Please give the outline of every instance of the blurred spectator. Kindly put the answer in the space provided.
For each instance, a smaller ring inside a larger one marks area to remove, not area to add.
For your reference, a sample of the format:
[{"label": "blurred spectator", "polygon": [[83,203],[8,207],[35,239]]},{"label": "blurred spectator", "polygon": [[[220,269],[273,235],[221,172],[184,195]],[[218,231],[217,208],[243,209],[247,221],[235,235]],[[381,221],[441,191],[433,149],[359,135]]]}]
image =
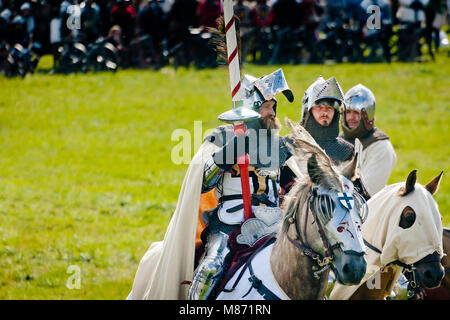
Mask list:
[{"label": "blurred spectator", "polygon": [[6,35],[6,30],[10,23],[12,18],[12,13],[10,9],[5,9],[0,12],[0,40],[7,36]]},{"label": "blurred spectator", "polygon": [[440,43],[440,31],[446,22],[446,4],[445,0],[431,0],[426,8],[426,22],[427,38],[427,42],[431,44],[434,40],[435,49],[438,50]]},{"label": "blurred spectator", "polygon": [[100,7],[92,0],[86,0],[80,4],[81,12],[81,28],[83,35],[83,39],[86,43],[90,43],[95,41],[100,35],[100,31],[99,27],[100,21]]},{"label": "blurred spectator", "polygon": [[192,60],[192,43],[189,28],[198,26],[197,25],[196,9],[198,4],[196,0],[175,0],[171,9],[168,15],[169,31],[170,38],[169,39],[169,47],[173,47],[181,43],[181,58],[184,60],[180,62],[187,67]]},{"label": "blurred spectator", "polygon": [[4,57],[5,53],[7,54],[7,50],[9,49],[8,36],[11,32],[11,24],[10,24],[12,17],[12,13],[10,9],[5,9],[0,12],[0,53],[1,57],[0,58],[0,64]]},{"label": "blurred spectator", "polygon": [[299,3],[295,0],[277,0],[273,5],[273,20],[272,24],[279,27],[280,29],[288,27],[295,29],[299,24]]},{"label": "blurred spectator", "polygon": [[198,5],[197,12],[198,24],[204,28],[209,27],[216,28],[217,26],[216,20],[223,14],[221,6],[219,0],[201,0]]},{"label": "blurred spectator", "polygon": [[369,5],[375,4],[376,1],[368,0],[347,0],[347,5],[346,9],[347,13],[347,18],[357,25],[358,25],[361,29],[367,19],[367,14],[366,10]]},{"label": "blurred spectator", "polygon": [[17,43],[21,44],[25,49],[29,46],[31,39],[30,40],[30,35],[27,31],[27,25],[25,19],[20,15],[16,15],[12,21],[12,29],[10,34],[9,35],[9,43],[12,48]]},{"label": "blurred spectator", "polygon": [[116,0],[116,5],[113,6],[111,13],[111,24],[120,26],[122,33],[123,42],[124,46],[128,46],[130,42],[134,35],[136,14],[131,4],[131,0]]},{"label": "blurred spectator", "polygon": [[234,5],[234,11],[235,15],[239,18],[240,22],[240,27],[243,28],[247,28],[251,27],[252,22],[251,15],[251,11],[248,5],[244,3],[244,0],[237,0],[237,1]]},{"label": "blurred spectator", "polygon": [[426,19],[425,10],[430,0],[399,0],[399,7],[397,13],[397,18],[399,22],[398,45],[398,53],[400,61],[414,61],[416,56],[420,55],[419,39],[422,26]]},{"label": "blurred spectator", "polygon": [[238,0],[234,5],[234,14],[238,17],[239,21],[239,27],[241,43],[241,62],[245,62],[247,56],[254,46],[255,39],[254,36],[254,31],[252,27],[252,22],[251,11],[248,5],[242,0]]},{"label": "blurred spectator", "polygon": [[155,47],[159,46],[162,39],[166,36],[167,30],[167,17],[163,10],[162,6],[161,1],[157,0],[149,0],[139,11],[137,17],[138,26],[139,34],[150,34],[152,38]]},{"label": "blurred spectator", "polygon": [[122,38],[122,34],[120,26],[116,25],[112,27],[111,27],[106,38],[106,42],[108,42],[110,43],[119,50],[119,51],[123,49]]},{"label": "blurred spectator", "polygon": [[139,61],[139,65],[144,66],[149,63],[148,59],[152,59],[155,65],[159,65],[161,60],[162,43],[167,37],[167,17],[163,9],[161,1],[157,0],[149,0],[139,11],[137,17],[138,35],[143,36],[138,38],[133,43],[134,45],[133,50]]},{"label": "blurred spectator", "polygon": [[50,24],[52,11],[52,7],[50,1],[37,1],[39,2],[31,1],[33,15],[35,22],[35,29],[33,35],[33,42],[38,43],[41,47],[38,54],[44,54],[50,52],[50,45],[49,41],[50,29]]},{"label": "blurred spectator", "polygon": [[317,0],[304,0],[299,3],[299,15],[300,25],[310,28],[316,28],[320,22],[320,18],[318,14],[318,7]]},{"label": "blurred spectator", "polygon": [[100,20],[99,25],[99,29],[102,36],[103,36],[107,35],[111,26],[112,26],[111,21],[111,14],[114,3],[109,0],[96,0],[96,2],[100,9],[99,20]]},{"label": "blurred spectator", "polygon": [[24,19],[26,24],[26,30],[31,37],[35,29],[35,21],[33,16],[31,13],[31,7],[30,3],[26,2],[22,4],[20,8],[20,12]]},{"label": "blurred spectator", "polygon": [[399,7],[397,13],[397,17],[400,23],[409,24],[425,22],[425,8],[428,4],[430,0],[399,0]]},{"label": "blurred spectator", "polygon": [[77,24],[79,22],[77,19],[77,12],[78,6],[71,0],[62,0],[60,7],[60,18],[61,22],[60,27],[61,27],[60,34],[61,41],[68,41],[72,39],[78,33]]},{"label": "blurred spectator", "polygon": [[326,7],[327,15],[327,22],[332,22],[339,26],[340,26],[345,23],[346,15],[346,0],[327,0],[326,3],[327,3]]},{"label": "blurred spectator", "polygon": [[273,13],[270,6],[267,5],[267,0],[256,0],[256,6],[254,6],[251,10],[251,12],[252,24],[258,28],[267,27],[271,25],[273,21]]},{"label": "blurred spectator", "polygon": [[[425,38],[429,53],[433,59],[433,41],[435,50],[439,48],[442,27],[446,23],[448,0],[234,0],[234,12],[239,18],[242,43],[242,62],[250,54],[254,63],[302,63],[332,61],[391,61],[391,55],[401,61],[413,61],[422,55],[421,49]],[[217,19],[224,13],[220,0],[0,0],[0,52],[0,64],[5,51],[9,50],[16,42],[26,46],[41,44],[40,52],[34,50],[38,55],[50,52],[57,58],[57,48],[67,47],[65,41],[82,42],[90,50],[90,44],[101,38],[105,38],[119,48],[122,67],[139,65],[145,67],[152,65],[157,68],[169,64],[189,66],[191,62],[198,68],[216,66],[215,56],[210,43],[211,33],[207,32],[206,27],[216,27]],[[367,22],[374,12],[367,10],[372,4],[381,8],[381,28],[369,28]],[[397,39],[396,50],[392,50],[393,41]]]},{"label": "blurred spectator", "polygon": [[194,27],[198,25],[197,21],[196,12],[198,4],[196,0],[175,0],[168,15],[169,26],[170,30],[177,33],[180,32],[185,34],[189,27]]}]

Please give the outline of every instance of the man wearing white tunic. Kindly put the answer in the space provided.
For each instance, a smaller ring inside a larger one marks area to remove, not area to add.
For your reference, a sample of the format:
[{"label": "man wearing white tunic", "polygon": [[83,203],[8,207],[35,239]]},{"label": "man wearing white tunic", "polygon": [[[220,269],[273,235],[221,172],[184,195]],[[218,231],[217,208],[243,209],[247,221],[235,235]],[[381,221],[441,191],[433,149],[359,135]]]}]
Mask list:
[{"label": "man wearing white tunic", "polygon": [[345,100],[343,116],[341,123],[343,132],[341,134],[344,139],[354,144],[357,137],[361,142],[363,147],[360,157],[361,173],[360,171],[361,178],[368,193],[372,196],[386,186],[388,179],[397,159],[394,149],[387,135],[381,130],[374,126],[375,118],[375,97],[371,90],[360,83],[350,89],[345,96]]}]

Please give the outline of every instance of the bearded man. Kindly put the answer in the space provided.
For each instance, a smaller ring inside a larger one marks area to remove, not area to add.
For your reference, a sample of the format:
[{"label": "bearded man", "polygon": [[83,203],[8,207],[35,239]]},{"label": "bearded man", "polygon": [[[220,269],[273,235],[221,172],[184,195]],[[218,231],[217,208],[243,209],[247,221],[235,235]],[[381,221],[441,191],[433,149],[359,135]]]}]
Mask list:
[{"label": "bearded man", "polygon": [[344,98],[342,90],[337,80],[333,76],[326,81],[321,75],[306,91],[302,103],[302,117],[300,123],[311,135],[319,145],[336,164],[340,164],[349,160],[353,157],[354,149],[353,145],[339,136],[339,130],[340,108]]},{"label": "bearded man", "polygon": [[354,145],[356,137],[362,143],[362,151],[359,159],[360,165],[360,175],[366,190],[371,197],[377,192],[386,186],[388,179],[397,159],[396,154],[387,134],[374,126],[375,118],[375,109],[376,101],[374,95],[370,89],[361,84],[358,84],[350,89],[345,96],[344,110],[341,122],[342,130],[341,137]]},{"label": "bearded man", "polygon": [[[172,218],[163,241],[153,244],[142,259],[137,271],[129,299],[206,299],[211,298],[224,273],[226,256],[231,252],[228,243],[230,233],[240,231],[240,227],[244,220],[244,210],[240,171],[237,160],[244,152],[249,154],[249,181],[251,197],[252,211],[256,214],[259,208],[265,208],[268,213],[279,214],[279,169],[291,155],[278,132],[282,125],[276,117],[277,103],[275,95],[282,92],[291,103],[294,97],[286,82],[283,73],[280,69],[270,74],[257,79],[245,74],[242,84],[245,92],[243,101],[244,107],[259,113],[260,117],[246,123],[248,133],[241,135],[235,135],[232,125],[224,125],[217,128],[207,138],[191,162],[182,187],[176,210]],[[204,211],[199,219],[200,196],[213,191],[217,205],[210,210]],[[201,222],[206,226],[201,235],[204,248],[203,258],[197,262],[195,240],[197,227]],[[243,242],[249,246],[253,244]]]},{"label": "bearded man", "polygon": [[[342,90],[337,80],[333,76],[326,81],[321,75],[317,80],[309,86],[304,95],[302,102],[302,107],[300,124],[307,130],[317,143],[326,153],[337,166],[342,165],[353,158],[354,149],[353,145],[339,136],[339,130],[340,108],[344,98]],[[290,166],[283,166],[281,176],[281,184],[283,187],[281,194],[281,200],[283,200],[283,196],[288,193],[296,178],[302,178],[299,174],[292,171]],[[287,135],[284,139],[289,140],[291,135]]]}]

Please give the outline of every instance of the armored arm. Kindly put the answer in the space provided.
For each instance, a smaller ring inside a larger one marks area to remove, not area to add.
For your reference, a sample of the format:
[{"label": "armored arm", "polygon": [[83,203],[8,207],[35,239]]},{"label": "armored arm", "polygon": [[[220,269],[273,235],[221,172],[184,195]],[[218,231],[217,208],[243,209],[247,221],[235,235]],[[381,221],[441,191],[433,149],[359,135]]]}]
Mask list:
[{"label": "armored arm", "polygon": [[248,152],[248,136],[244,135],[239,136],[235,136],[228,142],[221,149],[214,153],[210,159],[206,161],[204,171],[203,184],[202,189],[202,193],[207,192],[215,187],[221,176],[223,172],[231,170],[232,166],[237,163],[237,156],[243,152]]},{"label": "armored arm", "polygon": [[202,193],[206,193],[212,189],[216,186],[224,171],[224,170],[217,166],[212,156],[210,159],[206,161],[204,169],[203,179],[202,186]]}]

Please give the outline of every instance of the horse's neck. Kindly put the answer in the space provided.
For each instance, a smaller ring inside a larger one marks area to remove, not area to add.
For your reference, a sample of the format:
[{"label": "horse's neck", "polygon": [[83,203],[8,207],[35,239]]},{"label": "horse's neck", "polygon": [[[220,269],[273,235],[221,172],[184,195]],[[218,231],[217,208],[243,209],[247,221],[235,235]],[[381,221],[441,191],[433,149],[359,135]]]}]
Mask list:
[{"label": "horse's neck", "polygon": [[272,272],[278,284],[291,299],[298,300],[306,300],[323,299],[326,292],[328,280],[328,271],[322,273],[319,281],[314,277],[312,268],[316,265],[309,257],[302,255],[300,250],[291,244],[284,233],[279,233],[271,254],[270,261]]}]

